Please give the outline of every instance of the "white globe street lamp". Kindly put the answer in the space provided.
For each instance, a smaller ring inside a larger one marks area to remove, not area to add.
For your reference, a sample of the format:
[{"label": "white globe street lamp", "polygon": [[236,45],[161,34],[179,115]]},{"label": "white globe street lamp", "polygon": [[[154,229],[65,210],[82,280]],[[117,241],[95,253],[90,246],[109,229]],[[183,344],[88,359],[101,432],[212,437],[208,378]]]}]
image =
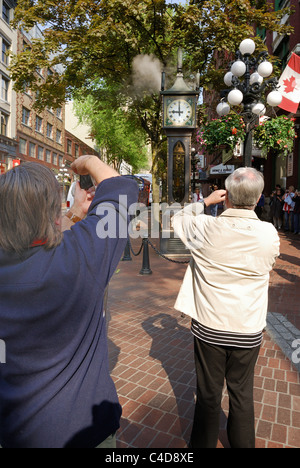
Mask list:
[{"label": "white globe street lamp", "polygon": [[267,97],[267,102],[270,106],[274,107],[279,105],[282,101],[282,96],[280,92],[275,90],[270,92]]},{"label": "white globe street lamp", "polygon": [[257,83],[262,84],[263,82],[263,77],[257,72],[255,72],[251,74],[250,78],[250,82],[251,86],[252,84]]},{"label": "white globe street lamp", "polygon": [[233,75],[231,71],[230,71],[226,73],[224,77],[224,82],[228,87],[232,86],[232,81]]},{"label": "white globe street lamp", "polygon": [[230,91],[227,97],[229,104],[233,105],[233,106],[241,104],[243,100],[243,94],[240,90],[236,89],[232,89],[234,90]]},{"label": "white globe street lamp", "polygon": [[230,111],[230,106],[225,102],[223,101],[219,103],[216,109],[217,113],[221,116],[223,116],[227,115]]},{"label": "white globe street lamp", "polygon": [[240,77],[244,75],[246,71],[246,67],[245,63],[241,60],[236,60],[232,65],[230,70],[233,75],[237,77]]},{"label": "white globe street lamp", "polygon": [[260,63],[257,70],[259,74],[263,77],[267,77],[270,76],[273,70],[273,67],[271,63],[267,61],[262,61],[264,62]]},{"label": "white globe street lamp", "polygon": [[255,49],[255,42],[251,39],[244,39],[240,44],[239,49],[242,55],[250,54],[248,55],[250,55],[254,53]]},{"label": "white globe street lamp", "polygon": [[[266,112],[265,99],[268,106],[275,107],[281,103],[282,97],[277,89],[278,85],[278,78],[272,78],[264,81],[264,78],[268,78],[272,73],[273,69],[272,63],[267,60],[268,52],[261,52],[256,58],[252,55],[255,50],[255,42],[251,39],[245,39],[240,44],[239,49],[236,53],[236,60],[230,64],[230,70],[224,75],[224,82],[230,88],[221,92],[222,101],[217,107],[217,112],[220,116],[227,115],[230,110],[229,104],[233,106],[243,105],[242,116],[246,125],[246,134],[244,144],[244,166],[251,166],[252,162],[252,130],[259,116],[263,116]],[[272,88],[271,92],[265,98],[265,93],[268,88]],[[227,97],[228,104],[224,101]]]},{"label": "white globe street lamp", "polygon": [[257,102],[259,103],[255,103],[252,108],[252,112],[256,115],[257,115],[261,116],[265,114],[266,110],[266,109],[265,105],[261,102]]}]

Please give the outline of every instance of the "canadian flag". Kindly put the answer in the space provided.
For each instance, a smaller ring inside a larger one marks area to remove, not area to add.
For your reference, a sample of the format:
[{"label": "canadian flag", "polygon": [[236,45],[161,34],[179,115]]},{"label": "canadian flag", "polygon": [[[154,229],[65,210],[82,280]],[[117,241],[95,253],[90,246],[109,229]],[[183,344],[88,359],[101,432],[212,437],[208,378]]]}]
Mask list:
[{"label": "canadian flag", "polygon": [[300,57],[293,53],[290,59],[279,80],[279,84],[278,91],[282,94],[283,98],[281,104],[277,106],[292,113],[296,113],[297,111],[300,100]]}]

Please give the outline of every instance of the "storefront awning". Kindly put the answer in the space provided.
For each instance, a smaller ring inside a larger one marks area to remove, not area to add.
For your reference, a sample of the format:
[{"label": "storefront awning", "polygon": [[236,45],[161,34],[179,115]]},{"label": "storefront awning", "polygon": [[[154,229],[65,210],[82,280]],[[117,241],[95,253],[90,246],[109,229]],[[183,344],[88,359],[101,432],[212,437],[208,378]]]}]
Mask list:
[{"label": "storefront awning", "polygon": [[210,168],[210,175],[215,175],[213,176],[222,175],[228,175],[235,171],[235,166],[233,165],[226,165],[220,164]]}]

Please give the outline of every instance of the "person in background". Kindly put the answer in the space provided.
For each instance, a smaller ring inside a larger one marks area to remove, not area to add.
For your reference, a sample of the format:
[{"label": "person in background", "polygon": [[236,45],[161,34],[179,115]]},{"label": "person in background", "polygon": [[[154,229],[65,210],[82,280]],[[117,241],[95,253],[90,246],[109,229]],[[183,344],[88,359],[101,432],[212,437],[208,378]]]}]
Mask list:
[{"label": "person in background", "polygon": [[[0,176],[0,335],[6,344],[7,362],[0,366],[0,445],[4,448],[112,448],[116,446],[115,434],[120,425],[121,409],[115,387],[109,372],[106,329],[103,308],[105,289],[117,266],[127,242],[126,232],[129,220],[127,206],[137,201],[138,195],[137,183],[121,176],[95,156],[86,155],[78,158],[72,165],[74,172],[80,175],[91,175],[97,186],[95,194],[81,189],[77,182],[75,192],[75,200],[71,210],[61,220],[61,204],[60,187],[51,170],[38,163],[24,163]],[[108,206],[111,210],[111,216],[116,215],[117,228],[122,219],[125,224],[122,228],[123,236],[115,228],[111,234],[105,230]]]},{"label": "person in background", "polygon": [[295,203],[293,212],[294,214],[294,234],[300,234],[300,193],[296,188],[295,193],[295,194],[293,198],[293,202]]},{"label": "person in background", "polygon": [[277,187],[275,191],[273,191],[270,197],[270,211],[272,219],[273,224],[278,231],[282,228],[283,203],[282,194],[280,187]]},{"label": "person in background", "polygon": [[265,204],[265,198],[263,194],[261,194],[261,196],[259,200],[255,209],[255,212],[260,220],[262,217],[263,208]]},{"label": "person in background", "polygon": [[[220,204],[214,204],[210,206],[210,212],[211,216],[216,217],[218,213],[218,205]],[[212,192],[218,190],[218,185],[213,185],[212,188]]]},{"label": "person in background", "polygon": [[284,205],[283,204],[284,220],[284,229],[287,233],[289,231],[293,232],[293,217],[294,203],[293,198],[295,194],[294,193],[294,187],[290,186],[286,191],[283,197]]},{"label": "person in background", "polygon": [[195,203],[203,200],[203,195],[200,189],[201,188],[195,188],[195,191],[192,198],[192,201]]},{"label": "person in background", "polygon": [[[258,219],[254,209],[264,188],[264,182],[262,174],[253,168],[241,168],[234,171],[225,181],[226,190],[213,191],[202,203],[191,204],[173,216],[174,231],[190,250],[192,258],[187,270],[174,308],[191,317],[197,382],[197,398],[192,432],[190,440],[190,448],[216,448],[218,440],[222,394],[225,378],[229,396],[229,412],[227,428],[228,438],[232,448],[255,448],[255,424],[253,394],[254,371],[266,323],[268,299],[269,275],[279,254],[279,239],[277,231],[272,224]],[[227,209],[217,218],[203,214],[204,206],[210,206],[225,200]]]}]

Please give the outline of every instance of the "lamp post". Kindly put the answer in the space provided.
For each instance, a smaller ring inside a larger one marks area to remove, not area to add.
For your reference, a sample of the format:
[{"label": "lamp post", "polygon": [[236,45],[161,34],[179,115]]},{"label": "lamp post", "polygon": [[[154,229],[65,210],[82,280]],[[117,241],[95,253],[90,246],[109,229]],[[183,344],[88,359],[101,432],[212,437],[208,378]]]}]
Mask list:
[{"label": "lamp post", "polygon": [[[221,116],[227,115],[230,111],[230,106],[236,106],[243,105],[243,109],[241,113],[246,126],[246,131],[244,143],[244,147],[243,162],[244,166],[252,166],[252,131],[259,117],[264,115],[266,111],[266,103],[271,106],[274,107],[280,104],[283,96],[277,91],[278,83],[278,79],[274,78],[263,80],[271,75],[273,68],[272,64],[267,60],[268,54],[266,51],[262,52],[256,57],[252,55],[255,50],[255,42],[251,39],[245,39],[240,44],[239,49],[236,53],[236,60],[230,63],[230,70],[225,74],[224,79],[225,84],[232,88],[221,91],[221,101],[217,107],[217,113]],[[267,89],[271,89],[266,98],[265,93]]]},{"label": "lamp post", "polygon": [[65,179],[66,175],[67,177],[69,176],[68,169],[65,168],[65,164],[62,164],[62,165],[59,170],[60,175],[62,176],[63,186],[62,202],[64,202],[66,198],[65,189]]}]

